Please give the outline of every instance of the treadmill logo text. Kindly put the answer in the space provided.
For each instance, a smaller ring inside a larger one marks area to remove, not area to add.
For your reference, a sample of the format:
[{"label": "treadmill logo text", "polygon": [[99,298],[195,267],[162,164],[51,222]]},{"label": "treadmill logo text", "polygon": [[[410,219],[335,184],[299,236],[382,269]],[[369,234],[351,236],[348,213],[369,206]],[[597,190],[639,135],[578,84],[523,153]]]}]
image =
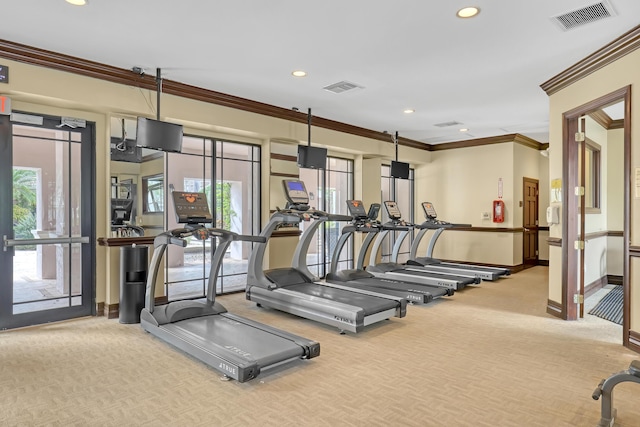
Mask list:
[{"label": "treadmill logo text", "polygon": [[225,346],[226,349],[230,351],[234,352],[246,358],[248,358],[252,355],[250,353],[242,350],[234,346]]},{"label": "treadmill logo text", "polygon": [[225,363],[220,363],[219,365],[219,369],[223,371],[225,371],[231,373],[232,375],[236,375],[236,368]]},{"label": "treadmill logo text", "polygon": [[338,316],[334,316],[334,319],[339,321],[342,322],[350,324],[354,324],[354,321],[350,319]]}]

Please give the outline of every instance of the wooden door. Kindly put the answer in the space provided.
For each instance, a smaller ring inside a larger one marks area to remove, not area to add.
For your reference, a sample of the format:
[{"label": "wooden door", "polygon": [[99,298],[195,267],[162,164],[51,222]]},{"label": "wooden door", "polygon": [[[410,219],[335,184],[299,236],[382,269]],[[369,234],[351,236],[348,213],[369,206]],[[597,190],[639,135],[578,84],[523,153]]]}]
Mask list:
[{"label": "wooden door", "polygon": [[528,268],[538,264],[538,196],[539,184],[538,180],[524,177],[523,182],[523,226],[524,230],[523,235],[523,264],[524,268]]}]

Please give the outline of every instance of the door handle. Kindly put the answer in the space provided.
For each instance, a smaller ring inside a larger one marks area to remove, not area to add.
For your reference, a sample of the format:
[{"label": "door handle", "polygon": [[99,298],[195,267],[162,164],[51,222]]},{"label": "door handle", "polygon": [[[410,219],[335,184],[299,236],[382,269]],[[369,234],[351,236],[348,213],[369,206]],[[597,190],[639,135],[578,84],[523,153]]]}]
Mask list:
[{"label": "door handle", "polygon": [[524,228],[525,233],[526,232],[530,231],[530,229],[526,228]]},{"label": "door handle", "polygon": [[70,244],[79,243],[84,244],[89,243],[89,237],[74,237],[52,238],[24,239],[8,239],[5,234],[3,237],[4,251],[6,251],[8,247],[31,245],[54,244]]}]

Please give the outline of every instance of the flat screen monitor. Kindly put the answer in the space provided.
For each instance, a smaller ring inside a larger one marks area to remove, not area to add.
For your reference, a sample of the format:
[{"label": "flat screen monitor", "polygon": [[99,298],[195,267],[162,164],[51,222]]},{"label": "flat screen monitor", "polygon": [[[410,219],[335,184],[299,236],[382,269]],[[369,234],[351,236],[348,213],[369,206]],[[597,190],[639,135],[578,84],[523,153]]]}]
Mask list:
[{"label": "flat screen monitor", "polygon": [[326,166],[327,150],[326,148],[314,147],[306,145],[298,145],[298,152],[297,163],[299,168],[321,169],[325,169]]},{"label": "flat screen monitor", "polygon": [[390,173],[392,178],[409,179],[409,163],[395,161],[391,161],[391,169]]},{"label": "flat screen monitor", "polygon": [[133,199],[129,199],[111,198],[111,221],[112,225],[123,225],[125,221],[128,222],[131,220],[131,216],[133,205]]},{"label": "flat screen monitor", "polygon": [[171,152],[181,152],[183,136],[183,129],[182,125],[175,124],[146,118],[138,116],[136,132],[136,145],[139,147]]}]

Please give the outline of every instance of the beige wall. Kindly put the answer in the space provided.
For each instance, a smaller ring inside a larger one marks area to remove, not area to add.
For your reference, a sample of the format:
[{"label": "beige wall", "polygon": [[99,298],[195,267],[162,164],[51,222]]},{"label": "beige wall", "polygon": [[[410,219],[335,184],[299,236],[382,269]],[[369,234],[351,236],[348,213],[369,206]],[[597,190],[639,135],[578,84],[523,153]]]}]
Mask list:
[{"label": "beige wall", "polygon": [[[514,174],[515,155],[538,160],[537,150],[519,146],[513,142],[485,146],[432,152],[400,146],[399,160],[409,162],[416,170],[416,202],[427,200],[434,202],[442,219],[484,227],[521,227],[521,209],[517,204],[522,185],[521,177]],[[110,235],[109,208],[111,165],[109,158],[110,125],[112,117],[133,118],[139,116],[155,117],[155,107],[148,100],[156,100],[154,92],[5,60],[12,70],[12,81],[2,87],[3,94],[11,96],[14,110],[81,118],[96,123],[97,195],[96,217],[98,237]],[[307,126],[303,124],[164,94],[162,98],[161,119],[183,124],[187,133],[223,138],[262,145],[262,164],[271,166],[262,168],[262,217],[265,224],[269,217],[269,210],[284,204],[278,179],[270,176],[270,171],[297,172],[297,168],[270,160],[270,152],[292,155],[296,154],[295,145],[307,142]],[[331,154],[352,157],[355,162],[355,196],[368,204],[380,200],[380,166],[396,156],[392,143],[314,127],[312,131],[312,144],[327,147]],[[505,265],[521,264],[521,235],[512,233],[449,232],[443,235],[436,255],[444,258]],[[116,303],[119,299],[117,270],[107,267],[116,254],[103,247],[97,247],[97,302]],[[497,198],[497,181],[503,178],[507,220],[500,225],[481,219],[481,212],[491,212],[491,201]],[[267,265],[288,265],[283,248],[267,252]],[[144,216],[143,225],[163,225],[158,217]],[[527,176],[539,178],[539,165],[530,167]],[[277,246],[292,247],[285,237]],[[422,211],[416,206],[416,218],[422,218]],[[140,171],[140,176],[151,173]]]},{"label": "beige wall", "polygon": [[[562,145],[563,113],[585,104],[597,98],[613,92],[629,85],[640,85],[640,75],[637,71],[640,67],[640,49],[630,53],[611,64],[601,68],[571,85],[555,93],[550,96],[550,141],[551,150],[549,175],[551,179],[562,177]],[[561,268],[562,260],[561,251],[551,250],[550,258],[549,298],[559,302],[560,298],[562,285]],[[640,319],[638,315],[640,308],[640,291],[640,278],[636,269],[632,269],[630,279],[632,300],[631,305],[631,330],[640,330]],[[640,241],[640,200],[632,189],[630,245],[637,245]],[[631,165],[632,171],[640,167],[640,152],[637,148],[637,141],[640,141],[640,115],[634,114],[631,119],[630,128],[631,128],[632,154]],[[639,91],[631,91],[632,112],[639,104]],[[555,237],[562,237],[562,225],[551,228],[551,235]],[[638,262],[634,258],[632,266]]]},{"label": "beige wall", "polygon": [[[607,169],[607,184],[604,190],[607,196],[607,222],[606,229],[610,231],[615,231],[619,232],[623,231],[624,209],[624,172],[622,167],[624,156],[623,129],[608,130]],[[618,276],[623,276],[623,238],[616,236],[609,236],[607,240],[607,274]]]},{"label": "beige wall", "polygon": [[[539,151],[515,142],[432,152],[432,162],[420,167],[416,173],[416,202],[430,201],[434,203],[439,219],[454,223],[470,224],[475,227],[512,228],[522,227],[523,210],[521,206],[524,177],[540,179],[541,161]],[[513,266],[522,264],[522,234],[498,232],[467,232],[449,231],[442,234],[435,248],[434,256],[439,258],[472,262]],[[505,204],[505,223],[495,223],[490,219],[483,219],[482,213],[492,214],[492,201],[498,198],[498,181],[501,177],[503,184],[503,200]],[[419,254],[424,256],[430,236],[430,232],[420,245]],[[416,208],[416,218],[423,218],[419,204]],[[539,202],[542,207],[549,201],[545,195]]]},{"label": "beige wall", "polygon": [[[541,155],[538,161],[539,170],[538,174],[539,180],[539,226],[550,227],[546,220],[546,208],[551,205],[550,198],[549,163],[549,158]],[[539,260],[549,260],[549,247],[548,245],[549,231],[545,230],[541,230],[539,233]]]}]

